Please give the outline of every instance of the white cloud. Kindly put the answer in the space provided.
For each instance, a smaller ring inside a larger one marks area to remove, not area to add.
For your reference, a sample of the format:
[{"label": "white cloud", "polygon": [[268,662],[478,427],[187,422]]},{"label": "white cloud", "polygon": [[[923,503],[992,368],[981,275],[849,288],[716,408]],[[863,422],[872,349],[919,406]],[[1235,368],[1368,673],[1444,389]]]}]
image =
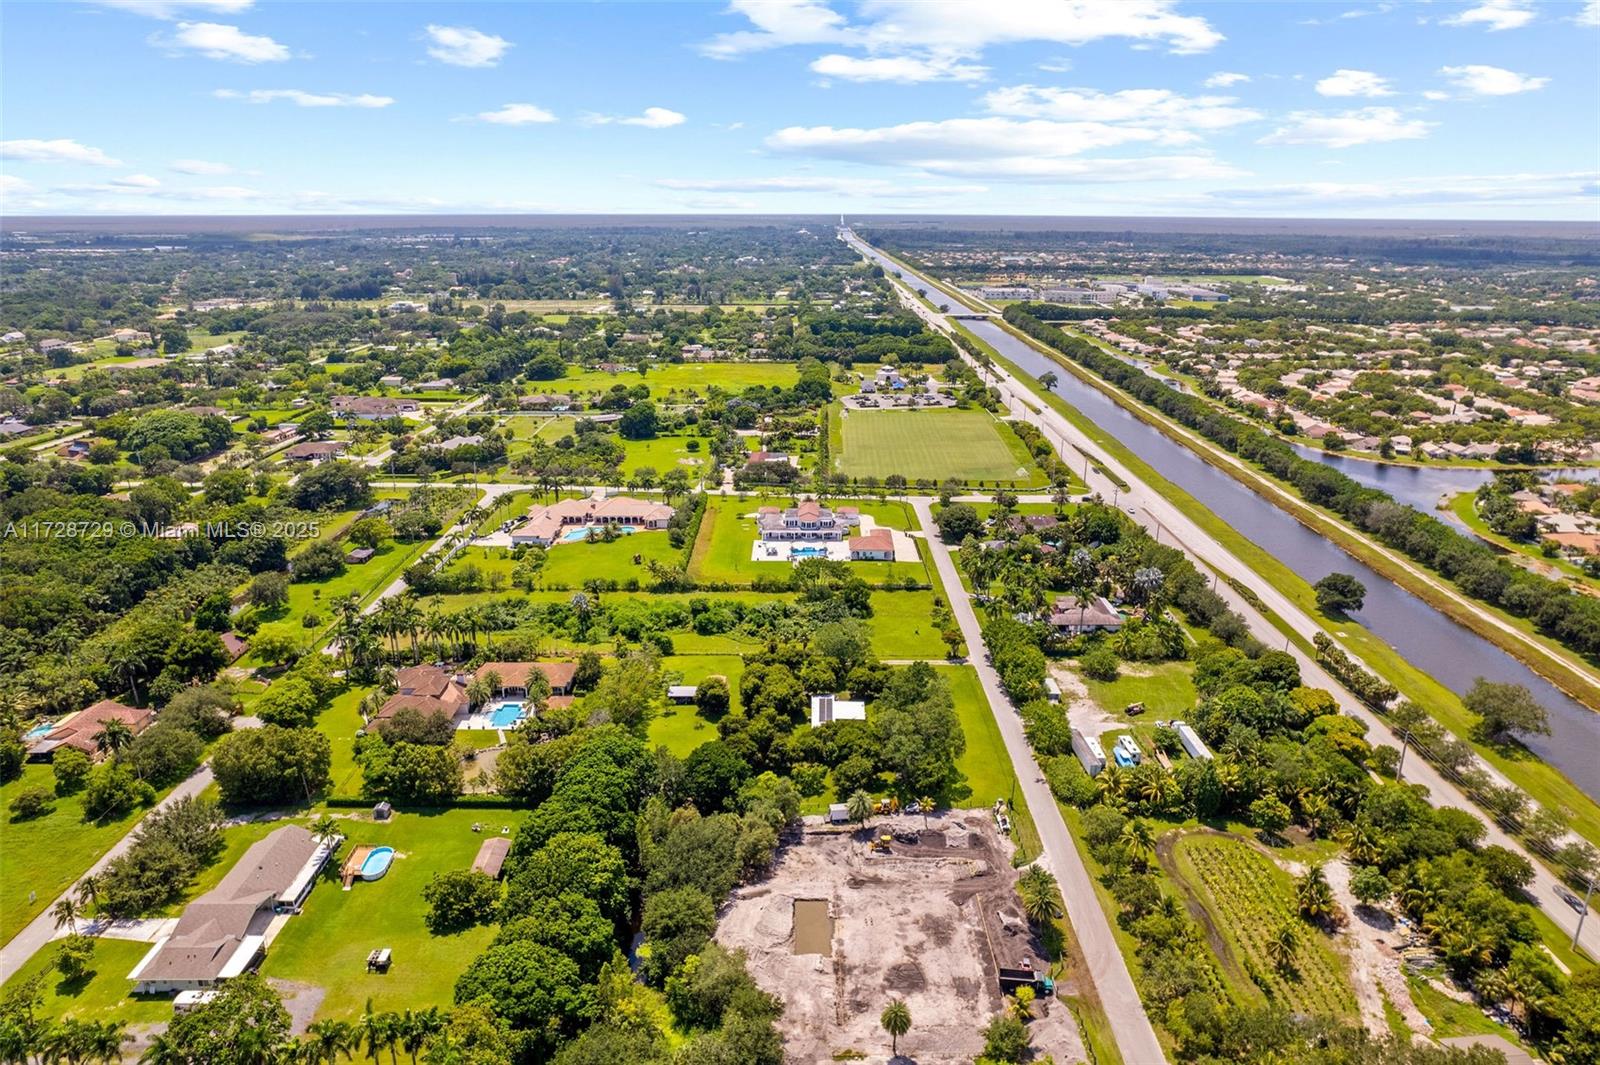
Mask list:
[{"label": "white cloud", "polygon": [[1421,94],[1425,99],[1436,102],[1450,99],[1450,95],[1446,92],[1438,90],[1426,90]]},{"label": "white cloud", "polygon": [[1573,21],[1579,25],[1594,27],[1600,27],[1600,0],[1587,0],[1582,9],[1573,17]]},{"label": "white cloud", "polygon": [[221,99],[239,99],[254,104],[265,104],[281,100],[290,102],[300,107],[313,108],[344,107],[366,109],[377,109],[390,106],[395,102],[394,98],[381,95],[314,92],[296,89],[259,89],[242,92],[228,89],[217,89],[213,95]]},{"label": "white cloud", "polygon": [[465,67],[494,67],[512,45],[504,38],[482,32],[470,27],[456,27],[430,24],[425,29],[431,43],[427,50],[429,55],[443,63]]},{"label": "white cloud", "polygon": [[1390,210],[1402,205],[1470,204],[1500,206],[1593,204],[1599,171],[1540,174],[1450,175],[1435,177],[1386,179],[1380,182],[1310,182],[1220,189],[1202,194],[1211,204],[1256,209],[1319,209],[1331,207],[1369,207]]},{"label": "white cloud", "polygon": [[583,121],[590,125],[603,125],[614,124],[636,126],[655,129],[669,128],[683,124],[687,117],[681,113],[666,108],[653,106],[645,108],[641,114],[634,116],[618,116],[599,114],[585,114]]},{"label": "white cloud", "polygon": [[1318,81],[1315,86],[1316,91],[1323,96],[1336,97],[1377,97],[1393,95],[1393,91],[1387,79],[1369,71],[1341,68],[1333,74]]},{"label": "white cloud", "polygon": [[253,0],[93,0],[97,5],[140,15],[166,20],[178,18],[187,10],[195,10],[218,14],[236,14],[247,10],[253,6]]},{"label": "white cloud", "polygon": [[1472,95],[1487,96],[1511,95],[1538,90],[1547,85],[1550,79],[1546,77],[1533,77],[1489,65],[1444,66],[1439,72],[1457,88]]},{"label": "white cloud", "polygon": [[1029,180],[1118,181],[1227,176],[1239,172],[1203,154],[1132,159],[1074,158],[1088,152],[1121,145],[1185,143],[1194,140],[1193,134],[1098,122],[1019,121],[1005,117],[914,122],[880,128],[791,127],[776,131],[764,141],[774,151],[859,163],[914,167],[927,172],[953,176]]},{"label": "white cloud", "polygon": [[1031,118],[1043,118],[1069,122],[1109,122],[1168,129],[1219,129],[1262,118],[1258,111],[1233,106],[1235,98],[1219,96],[1186,97],[1164,89],[1136,89],[1105,93],[1090,89],[1064,89],[1023,85],[994,90],[983,97],[985,108],[992,113]]},{"label": "white cloud", "polygon": [[558,121],[557,117],[548,110],[530,103],[507,103],[497,110],[480,112],[475,116],[478,121],[494,124],[515,126],[519,125],[552,123]]},{"label": "white cloud", "polygon": [[1208,88],[1226,88],[1238,84],[1247,83],[1252,80],[1251,75],[1235,72],[1218,72],[1205,79],[1203,85]]},{"label": "white cloud", "polygon": [[142,174],[134,174],[112,179],[110,185],[132,190],[152,189],[160,187],[162,183],[157,179],[151,176]]},{"label": "white cloud", "polygon": [[769,193],[773,194],[818,192],[844,196],[880,199],[921,199],[981,194],[988,191],[987,186],[971,184],[954,184],[944,185],[914,184],[886,179],[814,176],[795,177],[708,179],[659,179],[652,183],[659,187],[681,191],[728,193]]},{"label": "white cloud", "polygon": [[179,173],[194,175],[225,175],[233,172],[233,167],[228,164],[197,159],[180,159],[172,161],[169,165],[169,169]]},{"label": "white cloud", "polygon": [[1165,42],[1172,53],[1185,54],[1207,51],[1224,39],[1204,18],[1177,14],[1175,0],[1008,0],[1002,4],[986,0],[864,0],[858,10],[860,21],[854,24],[820,0],[733,0],[728,11],[746,18],[753,28],[718,35],[702,45],[701,52],[714,58],[730,58],[761,50],[802,44],[832,44],[864,48],[873,53],[927,52],[955,56],[974,56],[990,45],[1034,41],[1078,45],[1109,38],[1126,38],[1142,42]]},{"label": "white cloud", "polygon": [[26,180],[14,175],[0,174],[0,195],[13,195],[25,192],[32,188],[31,184]]},{"label": "white cloud", "polygon": [[1258,142],[1263,144],[1310,145],[1338,148],[1421,138],[1426,137],[1433,124],[1420,120],[1406,118],[1397,109],[1389,107],[1371,107],[1338,113],[1304,111],[1290,112],[1285,124]]},{"label": "white cloud", "polygon": [[1524,0],[1483,0],[1479,4],[1442,21],[1447,25],[1460,26],[1481,25],[1491,31],[1501,31],[1523,27],[1535,18],[1535,13]]},{"label": "white cloud", "polygon": [[237,26],[206,22],[179,22],[173,35],[152,37],[153,42],[175,51],[191,51],[211,59],[251,64],[284,61],[290,58],[290,50],[270,37],[246,34]]},{"label": "white cloud", "polygon": [[62,138],[53,140],[25,139],[0,141],[0,158],[34,162],[71,163],[98,166],[121,166],[120,161],[106,155],[101,149],[80,144],[74,140]]},{"label": "white cloud", "polygon": [[909,84],[941,80],[968,81],[981,80],[987,73],[987,67],[958,62],[954,57],[919,57],[907,55],[872,57],[857,57],[840,54],[828,54],[812,62],[810,69],[818,74],[858,82],[888,81]]}]

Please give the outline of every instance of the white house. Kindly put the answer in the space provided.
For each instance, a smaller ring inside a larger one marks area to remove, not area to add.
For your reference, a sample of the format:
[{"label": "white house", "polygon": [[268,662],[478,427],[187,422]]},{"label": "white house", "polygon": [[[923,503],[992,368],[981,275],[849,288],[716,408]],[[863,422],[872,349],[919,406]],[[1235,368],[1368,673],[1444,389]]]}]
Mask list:
[{"label": "white house", "polygon": [[859,701],[838,699],[834,694],[820,694],[811,696],[810,705],[811,726],[816,727],[833,721],[852,720],[864,721],[866,717],[866,703]]}]

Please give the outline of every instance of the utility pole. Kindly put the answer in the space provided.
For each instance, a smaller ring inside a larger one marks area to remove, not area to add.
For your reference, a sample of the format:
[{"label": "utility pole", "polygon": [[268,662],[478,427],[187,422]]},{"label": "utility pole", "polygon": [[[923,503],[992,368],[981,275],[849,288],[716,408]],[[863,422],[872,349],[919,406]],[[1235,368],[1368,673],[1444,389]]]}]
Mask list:
[{"label": "utility pole", "polygon": [[1408,729],[1402,729],[1400,735],[1402,739],[1402,748],[1399,761],[1397,764],[1396,775],[1397,783],[1403,779],[1403,769],[1405,758],[1409,745],[1410,734]]},{"label": "utility pole", "polygon": [[1571,945],[1572,949],[1577,950],[1580,935],[1594,891],[1595,877],[1592,873],[1589,877],[1582,907],[1579,912],[1579,920],[1573,934]]}]

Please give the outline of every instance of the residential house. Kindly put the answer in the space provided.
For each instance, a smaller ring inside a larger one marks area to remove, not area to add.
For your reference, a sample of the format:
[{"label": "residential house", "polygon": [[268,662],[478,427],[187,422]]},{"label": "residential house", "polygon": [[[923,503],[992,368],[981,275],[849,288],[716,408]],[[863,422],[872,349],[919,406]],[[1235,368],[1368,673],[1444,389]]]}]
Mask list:
[{"label": "residential house", "polygon": [[841,506],[835,510],[824,506],[815,500],[808,499],[791,508],[768,506],[759,508],[757,521],[761,539],[776,541],[805,541],[809,540],[840,541],[847,539],[851,529],[860,524],[859,510],[851,506]]},{"label": "residential house", "polygon": [[494,674],[500,679],[493,695],[503,698],[526,697],[530,679],[536,671],[544,675],[551,693],[548,704],[554,706],[566,705],[573,700],[576,664],[569,662],[488,662],[478,668],[473,676],[478,677]]},{"label": "residential house", "polygon": [[1068,595],[1058,597],[1053,605],[1049,621],[1052,628],[1062,635],[1075,636],[1098,631],[1114,632],[1120,630],[1124,623],[1123,616],[1102,596],[1096,596],[1080,601],[1077,596]]},{"label": "residential house", "polygon": [[113,700],[106,699],[95,703],[66,719],[29,747],[28,757],[37,760],[51,760],[57,751],[64,747],[74,748],[94,758],[102,756],[97,747],[97,737],[107,725],[115,722],[124,725],[135,736],[143,732],[156,718],[153,710],[130,707]]},{"label": "residential house", "polygon": [[252,845],[214,888],[189,903],[170,934],[160,937],[128,975],[135,994],[155,994],[208,988],[250,970],[264,953],[267,930],[277,915],[297,913],[316,882],[317,875],[339,842],[339,836],[321,840],[299,825],[285,825]]},{"label": "residential house", "polygon": [[350,445],[345,441],[309,441],[296,444],[284,452],[285,458],[292,461],[301,461],[317,463],[337,458]]},{"label": "residential house", "polygon": [[889,529],[879,527],[868,533],[850,538],[848,544],[851,561],[895,561],[895,549],[892,535]]},{"label": "residential house", "polygon": [[413,399],[401,398],[357,396],[334,396],[331,404],[333,413],[362,419],[381,420],[420,412],[420,402]]},{"label": "residential house", "polygon": [[431,665],[417,665],[400,670],[396,677],[397,690],[374,715],[369,723],[388,720],[403,709],[415,709],[425,717],[440,714],[453,721],[465,716],[469,708],[469,701],[464,686],[458,678],[447,670]]},{"label": "residential house", "polygon": [[535,506],[529,509],[527,520],[510,534],[513,546],[537,544],[546,547],[554,542],[564,528],[571,526],[627,526],[645,530],[665,530],[676,509],[660,502],[623,496],[607,497],[598,493],[587,498],[562,500],[548,506]]}]

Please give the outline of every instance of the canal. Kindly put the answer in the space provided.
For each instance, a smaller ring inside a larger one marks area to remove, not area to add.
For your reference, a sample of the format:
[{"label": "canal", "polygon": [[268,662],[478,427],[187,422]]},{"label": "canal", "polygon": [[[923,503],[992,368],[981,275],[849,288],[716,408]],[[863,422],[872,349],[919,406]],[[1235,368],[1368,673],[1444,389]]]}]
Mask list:
[{"label": "canal", "polygon": [[1031,376],[1057,371],[1057,394],[1167,478],[1310,583],[1338,570],[1356,576],[1368,588],[1364,608],[1350,617],[1389,643],[1413,665],[1459,694],[1467,691],[1475,677],[1527,686],[1549,712],[1552,736],[1529,738],[1528,747],[1565,774],[1589,796],[1600,798],[1600,716],[1559,690],[1508,653],[1464,627],[1373,570],[1244,485],[1122,407],[1097,388],[1078,379],[990,320],[967,320],[961,323]]}]

